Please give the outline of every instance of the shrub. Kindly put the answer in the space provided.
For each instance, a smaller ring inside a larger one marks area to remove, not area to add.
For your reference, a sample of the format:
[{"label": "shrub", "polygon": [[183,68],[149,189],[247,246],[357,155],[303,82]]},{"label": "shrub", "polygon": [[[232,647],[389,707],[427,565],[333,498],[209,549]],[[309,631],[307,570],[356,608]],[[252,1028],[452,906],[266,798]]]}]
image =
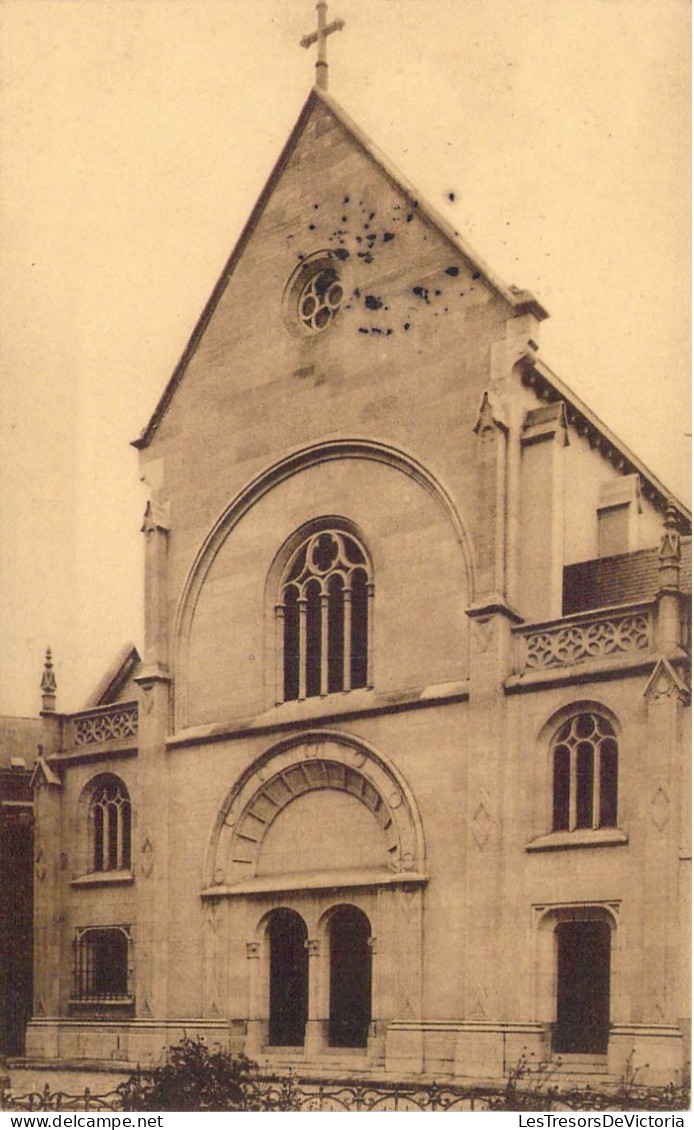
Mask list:
[{"label": "shrub", "polygon": [[243,1055],[235,1056],[221,1048],[211,1052],[202,1038],[193,1039],[184,1036],[180,1042],[168,1049],[165,1063],[154,1068],[133,1073],[118,1089],[122,1097],[122,1108],[126,1111],[210,1112],[280,1110],[298,1109],[298,1103],[292,1081],[287,1079],[278,1090],[263,1092],[253,1085],[252,1077],[257,1065]]}]

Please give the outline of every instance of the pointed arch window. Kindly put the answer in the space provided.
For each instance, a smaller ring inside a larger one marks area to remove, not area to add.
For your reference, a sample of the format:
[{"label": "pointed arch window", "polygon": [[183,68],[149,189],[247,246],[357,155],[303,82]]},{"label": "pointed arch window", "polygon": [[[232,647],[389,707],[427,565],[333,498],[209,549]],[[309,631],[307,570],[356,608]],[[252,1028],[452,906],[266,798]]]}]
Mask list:
[{"label": "pointed arch window", "polygon": [[278,665],[281,677],[278,681],[278,702],[296,700],[371,686],[373,600],[374,588],[371,568],[366,551],[354,535],[331,527],[315,532],[304,539],[292,554],[282,576],[276,612]]},{"label": "pointed arch window", "polygon": [[124,784],[118,777],[106,776],[95,786],[91,799],[91,821],[93,836],[93,872],[129,870],[131,862],[131,805],[128,792]]},{"label": "pointed arch window", "polygon": [[592,712],[583,712],[567,720],[555,736],[552,747],[553,767],[553,831],[569,831],[617,827],[618,759],[618,747],[614,727],[604,716]]}]

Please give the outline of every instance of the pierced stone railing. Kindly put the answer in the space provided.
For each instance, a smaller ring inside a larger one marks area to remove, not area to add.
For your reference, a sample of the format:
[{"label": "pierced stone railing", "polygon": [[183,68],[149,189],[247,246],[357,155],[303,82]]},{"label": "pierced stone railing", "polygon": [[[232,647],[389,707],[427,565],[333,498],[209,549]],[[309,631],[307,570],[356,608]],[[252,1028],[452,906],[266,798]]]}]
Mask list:
[{"label": "pierced stone railing", "polygon": [[517,673],[538,672],[567,667],[592,661],[627,660],[652,650],[654,645],[654,623],[653,610],[651,604],[639,604],[595,612],[588,612],[557,620],[516,629],[519,646]]},{"label": "pierced stone railing", "polygon": [[80,747],[116,741],[122,741],[138,737],[138,705],[134,702],[109,705],[82,712],[71,717],[71,744],[76,747]]}]

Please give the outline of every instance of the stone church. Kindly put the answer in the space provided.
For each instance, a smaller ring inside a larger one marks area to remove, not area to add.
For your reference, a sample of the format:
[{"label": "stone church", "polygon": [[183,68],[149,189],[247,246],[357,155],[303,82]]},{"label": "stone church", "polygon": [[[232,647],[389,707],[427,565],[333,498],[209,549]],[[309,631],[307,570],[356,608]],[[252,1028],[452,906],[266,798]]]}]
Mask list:
[{"label": "stone church", "polygon": [[243,1052],[271,1068],[500,1080],[526,1054],[534,1063],[558,1057],[572,1078],[619,1079],[629,1058],[644,1082],[676,1079],[689,1055],[688,620],[690,513],[538,357],[538,329],[547,312],[532,294],[500,281],[390,164],[318,82],[308,99],[151,420],[135,443],[151,497],[144,517],[146,617],[144,655],[127,646],[83,712],[61,715],[50,665],[43,680],[43,754],[35,766],[35,995],[25,1051],[33,1058],[148,1063],[186,1032]]}]

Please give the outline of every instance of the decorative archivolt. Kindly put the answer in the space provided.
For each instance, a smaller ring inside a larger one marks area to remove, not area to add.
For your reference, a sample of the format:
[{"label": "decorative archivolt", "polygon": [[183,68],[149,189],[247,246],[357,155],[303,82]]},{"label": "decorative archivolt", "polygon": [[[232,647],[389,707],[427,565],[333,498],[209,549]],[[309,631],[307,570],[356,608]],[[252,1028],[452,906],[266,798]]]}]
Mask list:
[{"label": "decorative archivolt", "polygon": [[352,459],[365,460],[388,466],[416,482],[436,503],[449,521],[461,550],[466,574],[469,600],[474,596],[472,543],[450,496],[444,487],[422,464],[401,450],[384,444],[364,439],[337,439],[318,443],[292,453],[266,469],[244,487],[225,510],[207,536],[185,582],[178,604],[173,631],[173,656],[176,692],[175,703],[175,723],[177,727],[186,725],[185,680],[188,642],[198,600],[205,580],[222,546],[234,527],[253,506],[278,485],[308,468],[338,460]]},{"label": "decorative archivolt", "polygon": [[263,840],[273,822],[292,801],[314,789],[331,789],[344,792],[356,798],[371,812],[381,831],[388,862],[388,870],[392,875],[421,874],[424,869],[424,838],[419,815],[409,789],[400,775],[363,742],[330,732],[296,738],[275,747],[251,766],[227,795],[218,812],[210,840],[205,867],[204,888],[210,894],[214,888],[226,889],[255,876]]}]

